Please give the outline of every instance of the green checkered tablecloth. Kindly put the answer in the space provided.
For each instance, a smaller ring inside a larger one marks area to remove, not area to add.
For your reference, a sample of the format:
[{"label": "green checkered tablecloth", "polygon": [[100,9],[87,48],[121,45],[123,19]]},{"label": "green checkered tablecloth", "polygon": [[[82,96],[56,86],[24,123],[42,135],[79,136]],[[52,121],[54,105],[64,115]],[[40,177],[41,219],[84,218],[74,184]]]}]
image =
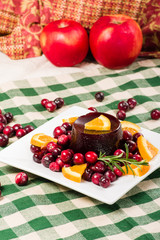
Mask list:
[{"label": "green checkered tablecloth", "polygon": [[[87,239],[130,240],[128,239],[141,240],[160,240],[160,169],[157,170],[131,190],[122,198],[112,205],[108,205],[69,189],[55,183],[29,173],[29,184],[22,187],[16,186],[14,180],[15,176],[20,170],[0,162],[0,177],[2,196],[0,199],[0,240],[14,239],[27,240],[36,240],[40,239],[44,240],[55,239],[72,239],[76,240]],[[133,97],[137,100],[138,104],[135,109],[128,112],[126,120],[139,124],[141,126],[154,131],[160,133],[160,120],[151,120],[150,115],[151,110],[155,108],[160,109],[160,60],[139,60],[126,69],[113,71],[98,65],[96,66],[91,64],[91,68],[86,70],[79,69],[79,72],[70,74],[63,74],[51,77],[45,77],[4,83],[0,87],[0,108],[5,112],[12,112],[14,116],[14,123],[20,123],[24,126],[28,124],[38,127],[61,112],[75,105],[87,108],[92,106],[96,107],[99,111],[107,112],[116,115],[118,102]],[[40,104],[41,98],[47,98],[53,100],[57,97],[63,97],[65,102],[64,107],[52,113],[47,112]],[[98,91],[104,91],[105,97],[104,102],[97,102],[93,95]],[[19,140],[12,138],[9,143]]]}]

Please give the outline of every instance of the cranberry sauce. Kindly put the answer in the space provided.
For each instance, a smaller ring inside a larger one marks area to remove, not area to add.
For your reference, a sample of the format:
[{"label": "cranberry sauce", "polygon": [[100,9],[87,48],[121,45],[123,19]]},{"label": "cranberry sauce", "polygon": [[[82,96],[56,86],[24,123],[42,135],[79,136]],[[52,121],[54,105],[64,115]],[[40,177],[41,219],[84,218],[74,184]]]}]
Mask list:
[{"label": "cranberry sauce", "polygon": [[[72,148],[74,152],[80,152],[84,154],[88,151],[94,151],[98,154],[101,152],[106,154],[107,155],[112,155],[119,141],[122,137],[123,133],[122,132],[121,125],[118,119],[113,116],[109,114],[98,112],[93,112],[88,114],[87,114],[80,117],[74,122],[72,129],[71,148]],[[99,117],[102,114],[111,120],[111,130],[109,131],[96,131],[88,130],[84,129],[84,124],[88,122],[95,118]]]}]

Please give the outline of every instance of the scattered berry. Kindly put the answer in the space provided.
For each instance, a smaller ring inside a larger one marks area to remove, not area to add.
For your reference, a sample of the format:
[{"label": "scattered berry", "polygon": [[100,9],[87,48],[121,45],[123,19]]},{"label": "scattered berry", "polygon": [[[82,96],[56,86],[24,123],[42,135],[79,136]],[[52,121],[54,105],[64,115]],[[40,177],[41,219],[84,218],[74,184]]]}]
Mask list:
[{"label": "scattered berry", "polygon": [[54,161],[54,159],[52,155],[52,153],[49,153],[45,154],[42,158],[41,162],[45,167],[49,168],[50,163]]},{"label": "scattered berry", "polygon": [[103,175],[100,173],[94,173],[91,178],[91,180],[94,184],[99,185],[100,180]]},{"label": "scattered berry", "polygon": [[66,129],[62,126],[58,126],[54,129],[53,134],[53,136],[56,138],[58,138],[60,135],[65,134],[67,133]]},{"label": "scattered berry", "polygon": [[54,149],[58,147],[57,143],[53,142],[49,142],[46,147],[48,152],[52,153]]},{"label": "scattered berry", "polygon": [[6,125],[5,124],[0,122],[0,133],[3,133],[3,129],[4,129]]},{"label": "scattered berry", "polygon": [[68,122],[64,122],[62,125],[62,127],[63,127],[67,130],[65,131],[70,131],[72,129],[72,125]]},{"label": "scattered berry", "polygon": [[136,142],[137,142],[138,137],[142,135],[143,137],[142,133],[138,132],[139,133],[135,133],[133,136],[133,141]]},{"label": "scattered berry", "polygon": [[95,98],[98,102],[102,102],[104,99],[104,93],[102,92],[98,92],[95,94]]},{"label": "scattered berry", "polygon": [[6,118],[7,122],[8,123],[12,122],[13,118],[13,114],[10,112],[8,112],[4,114],[5,118]]},{"label": "scattered berry", "polygon": [[102,161],[97,161],[95,164],[90,167],[90,169],[94,171],[94,172],[103,173],[105,172],[106,168],[106,164]]},{"label": "scattered berry", "polygon": [[[121,149],[117,149],[117,150],[115,150],[114,155],[117,156],[119,155],[122,154],[122,158],[125,158],[126,157],[126,154],[125,151]],[[123,154],[122,153],[123,153]]]},{"label": "scattered berry", "polygon": [[122,110],[119,110],[116,115],[119,120],[124,120],[126,117],[126,112]]},{"label": "scattered berry", "polygon": [[94,112],[98,112],[96,108],[94,107],[90,107],[87,109]]},{"label": "scattered berry", "polygon": [[85,154],[85,158],[88,163],[92,163],[92,164],[96,162],[98,158],[98,156],[95,152],[91,151],[89,151]]},{"label": "scattered berry", "polygon": [[86,168],[84,173],[83,174],[83,179],[87,181],[91,181],[91,179],[93,172],[90,168]]},{"label": "scattered berry", "polygon": [[130,109],[136,108],[134,107],[137,105],[137,101],[133,98],[129,98],[127,101],[128,104]]},{"label": "scattered berry", "polygon": [[66,146],[69,142],[69,138],[68,135],[63,134],[58,137],[58,142],[57,143],[62,146]]},{"label": "scattered berry", "polygon": [[132,153],[136,150],[137,146],[135,142],[131,140],[127,140],[126,143],[128,146],[129,152],[131,152]]},{"label": "scattered berry", "polygon": [[61,98],[56,98],[54,101],[55,105],[56,103],[57,108],[61,108],[64,104],[64,100]]},{"label": "scattered berry", "polygon": [[8,136],[4,134],[0,134],[0,147],[4,147],[7,146],[7,145],[9,141],[9,140]]},{"label": "scattered berry", "polygon": [[128,131],[126,130],[124,130],[123,133],[123,138],[125,141],[128,140],[132,140],[133,138],[132,134]]},{"label": "scattered berry", "polygon": [[65,149],[67,150],[63,150],[61,153],[61,156],[60,157],[64,163],[69,163],[72,158],[73,155],[71,151],[69,150],[71,149]]},{"label": "scattered berry", "polygon": [[16,137],[19,138],[20,138],[26,135],[26,130],[22,128],[23,129],[18,129],[16,132]]},{"label": "scattered berry", "polygon": [[3,129],[3,133],[7,135],[9,138],[14,136],[15,135],[15,131],[14,131],[13,127],[9,126],[7,126]]},{"label": "scattered berry", "polygon": [[126,111],[124,112],[128,111],[129,107],[129,105],[126,101],[122,101],[118,103],[118,109],[121,110]]},{"label": "scattered berry", "polygon": [[41,151],[37,152],[35,152],[33,156],[33,160],[37,163],[41,163],[42,158],[44,155],[45,154]]},{"label": "scattered berry", "polygon": [[20,186],[26,185],[28,181],[28,175],[26,173],[22,172],[21,172],[17,174],[15,178],[15,183]]},{"label": "scattered berry", "polygon": [[57,162],[51,162],[49,165],[49,169],[52,171],[59,172],[61,171],[61,168]]},{"label": "scattered berry", "polygon": [[116,167],[114,166],[113,170],[114,170],[115,175],[119,177],[122,176],[122,172]]},{"label": "scattered berry", "polygon": [[105,172],[104,175],[105,176],[109,178],[111,182],[115,181],[117,179],[116,175],[113,171],[109,170]]},{"label": "scattered berry", "polygon": [[26,125],[24,128],[24,130],[25,130],[27,134],[34,130],[34,127],[30,125]]},{"label": "scattered berry", "polygon": [[58,147],[57,147],[53,149],[52,152],[52,156],[56,159],[61,153],[61,149]]},{"label": "scattered berry", "polygon": [[138,162],[142,160],[142,157],[138,154],[134,154],[132,158],[138,161]]},{"label": "scattered berry", "polygon": [[157,109],[155,109],[151,111],[151,115],[150,113],[152,119],[154,120],[158,120],[160,117],[160,111]]},{"label": "scattered berry", "polygon": [[44,108],[45,106],[45,105],[48,101],[49,103],[49,100],[44,98],[44,99],[41,100],[41,104]]},{"label": "scattered berry", "polygon": [[58,157],[55,162],[59,165],[62,170],[62,166],[63,168],[65,164],[64,163],[60,157]]},{"label": "scattered berry", "polygon": [[18,130],[23,128],[21,124],[16,124],[12,126],[14,127],[13,128],[15,132]]},{"label": "scattered berry", "polygon": [[5,116],[2,114],[0,114],[0,122],[5,124],[6,125],[7,124],[7,120]]},{"label": "scattered berry", "polygon": [[47,103],[46,101],[45,108],[50,112],[52,112],[56,110],[57,106],[54,102],[55,101],[48,101]]},{"label": "scattered berry", "polygon": [[73,163],[76,165],[84,164],[85,162],[85,161],[84,157],[82,153],[75,153],[73,156]]},{"label": "scattered berry", "polygon": [[30,149],[32,153],[36,153],[41,151],[41,148],[31,144],[30,147]]},{"label": "scattered berry", "polygon": [[110,182],[111,182],[109,178],[106,176],[102,176],[99,181],[99,185],[104,188],[106,188],[110,186]]}]

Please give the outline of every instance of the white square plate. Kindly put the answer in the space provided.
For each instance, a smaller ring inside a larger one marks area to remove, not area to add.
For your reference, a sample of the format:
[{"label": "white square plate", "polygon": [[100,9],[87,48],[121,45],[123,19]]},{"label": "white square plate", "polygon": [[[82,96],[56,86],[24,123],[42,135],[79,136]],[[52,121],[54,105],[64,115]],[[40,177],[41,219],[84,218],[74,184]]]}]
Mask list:
[{"label": "white square plate", "polygon": [[[5,163],[11,166],[24,170],[57,183],[72,189],[93,198],[108,204],[113,204],[118,200],[131,189],[144,179],[150,174],[160,167],[160,153],[150,162],[150,169],[145,175],[141,177],[125,176],[121,177],[110,185],[107,189],[97,186],[90,182],[84,181],[77,183],[69,180],[64,177],[61,173],[57,172],[53,172],[49,169],[44,167],[42,164],[38,164],[34,162],[32,157],[33,155],[30,150],[30,140],[33,135],[37,133],[44,133],[53,136],[53,131],[55,127],[62,124],[62,119],[74,116],[80,116],[85,114],[89,112],[88,110],[80,107],[75,106],[63,112],[56,117],[50,120],[22,138],[18,140],[4,149],[0,153],[0,161]],[[142,132],[147,140],[151,142],[155,146],[160,149],[159,143],[160,141],[160,134],[150,131],[146,129],[142,129]]]}]

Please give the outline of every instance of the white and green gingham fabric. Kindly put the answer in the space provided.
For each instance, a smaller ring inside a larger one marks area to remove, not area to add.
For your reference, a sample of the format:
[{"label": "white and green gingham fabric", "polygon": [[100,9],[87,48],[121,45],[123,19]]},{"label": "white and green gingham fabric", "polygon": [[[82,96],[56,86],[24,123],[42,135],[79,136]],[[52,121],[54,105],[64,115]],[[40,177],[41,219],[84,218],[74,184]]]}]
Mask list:
[{"label": "white and green gingham fabric", "polygon": [[[15,239],[28,240],[70,239],[79,240],[84,239],[91,240],[96,239],[119,240],[160,240],[160,169],[157,170],[131,190],[122,198],[112,205],[108,205],[57,184],[33,175],[29,173],[29,182],[26,186],[20,187],[16,185],[14,180],[16,175],[20,170],[0,162],[0,178],[2,195],[0,199],[0,240]],[[37,127],[74,105],[86,108],[91,107],[96,107],[98,111],[105,112],[116,115],[118,102],[133,97],[137,100],[137,105],[135,109],[128,111],[126,120],[139,124],[141,126],[154,131],[160,134],[160,120],[152,120],[150,116],[151,110],[156,108],[160,110],[160,60],[147,59],[147,60],[140,59],[124,70],[109,70],[101,66],[93,67],[84,70],[80,69],[79,72],[48,77],[43,77],[35,79],[27,79],[1,84],[0,89],[0,107],[3,113],[10,112],[14,115],[14,121],[11,125],[16,123],[20,123],[24,126],[30,124]],[[51,113],[42,107],[40,103],[43,98],[53,100],[57,97],[63,97],[65,104],[62,108]],[[101,102],[97,102],[94,97],[97,91],[104,91],[105,99]],[[19,140],[12,138],[9,143]]]}]

